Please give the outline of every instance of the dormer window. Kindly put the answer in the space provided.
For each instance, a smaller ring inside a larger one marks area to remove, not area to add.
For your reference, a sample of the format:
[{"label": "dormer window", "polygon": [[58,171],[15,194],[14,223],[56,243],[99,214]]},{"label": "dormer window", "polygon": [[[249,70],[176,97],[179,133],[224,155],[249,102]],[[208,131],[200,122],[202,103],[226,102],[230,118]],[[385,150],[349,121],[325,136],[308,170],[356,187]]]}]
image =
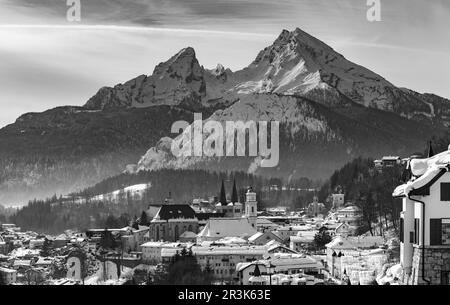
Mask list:
[{"label": "dormer window", "polygon": [[450,201],[450,183],[441,183],[440,188],[441,186],[441,201]]}]

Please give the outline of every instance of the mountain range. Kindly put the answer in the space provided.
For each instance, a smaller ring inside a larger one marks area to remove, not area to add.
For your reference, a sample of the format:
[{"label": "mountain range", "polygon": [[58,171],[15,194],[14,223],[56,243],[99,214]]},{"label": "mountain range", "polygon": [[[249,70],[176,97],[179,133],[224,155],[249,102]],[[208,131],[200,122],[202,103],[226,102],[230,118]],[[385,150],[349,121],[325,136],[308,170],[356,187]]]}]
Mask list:
[{"label": "mountain range", "polygon": [[[283,30],[274,43],[261,51],[250,65],[239,71],[232,71],[219,64],[215,69],[205,69],[199,62],[193,48],[187,47],[156,67],[151,75],[142,75],[113,87],[103,87],[81,107],[73,106],[60,107],[40,113],[27,113],[18,118],[15,123],[0,129],[0,203],[6,204],[25,201],[29,199],[78,190],[125,171],[133,173],[143,170],[157,170],[163,168],[195,168],[230,171],[244,169],[251,173],[288,179],[302,177],[325,179],[340,166],[358,156],[379,157],[386,154],[407,155],[422,149],[428,139],[445,131],[450,124],[450,100],[431,94],[421,94],[409,89],[397,87],[381,76],[348,60],[325,43],[297,28],[293,31]],[[280,162],[275,168],[260,168],[254,157],[202,158],[198,157],[176,158],[170,153],[170,144],[174,136],[170,131],[172,123],[178,120],[193,121],[195,112],[201,112],[205,120],[230,121],[244,120],[267,121],[275,120],[280,122]]]}]

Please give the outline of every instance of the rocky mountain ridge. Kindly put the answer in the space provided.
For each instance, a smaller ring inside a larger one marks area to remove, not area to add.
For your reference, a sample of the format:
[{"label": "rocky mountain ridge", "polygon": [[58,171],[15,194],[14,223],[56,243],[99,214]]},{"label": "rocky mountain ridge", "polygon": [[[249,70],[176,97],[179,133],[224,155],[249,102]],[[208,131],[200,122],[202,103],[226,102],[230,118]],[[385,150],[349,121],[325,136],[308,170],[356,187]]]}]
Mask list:
[{"label": "rocky mountain ridge", "polygon": [[[162,168],[206,168],[210,170],[246,170],[253,173],[289,179],[293,177],[326,178],[339,166],[357,156],[378,157],[383,154],[397,154],[402,156],[421,150],[428,139],[445,131],[450,121],[450,100],[431,94],[421,94],[408,89],[397,87],[379,75],[346,59],[323,42],[297,28],[291,32],[284,30],[272,44],[260,52],[249,66],[234,72],[219,64],[216,68],[209,70],[200,65],[193,48],[187,47],[156,67],[151,75],[143,75],[113,87],[102,87],[83,107],[65,106],[38,113],[23,114],[15,123],[0,129],[0,204],[23,203],[28,199],[79,190],[123,171],[156,170]],[[172,159],[167,147],[175,136],[170,131],[171,124],[179,119],[192,123],[194,112],[202,112],[204,120],[276,120],[280,122],[280,161],[278,167],[263,170],[255,166],[255,158]]]}]

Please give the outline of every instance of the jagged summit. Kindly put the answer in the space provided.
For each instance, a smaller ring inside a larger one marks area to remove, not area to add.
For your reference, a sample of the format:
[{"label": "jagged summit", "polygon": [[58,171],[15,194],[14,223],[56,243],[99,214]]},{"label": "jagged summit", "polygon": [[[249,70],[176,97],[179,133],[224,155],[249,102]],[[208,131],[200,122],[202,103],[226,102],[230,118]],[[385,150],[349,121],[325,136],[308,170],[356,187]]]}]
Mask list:
[{"label": "jagged summit", "polygon": [[225,73],[225,69],[223,65],[219,63],[218,63],[216,67],[216,68],[211,71],[214,75],[219,76],[220,76]]},{"label": "jagged summit", "polygon": [[195,51],[192,47],[188,47],[181,50],[167,61],[159,64],[155,68],[151,76],[142,75],[123,84],[116,85],[114,88],[108,87],[104,87],[86,103],[85,107],[89,109],[101,109],[115,107],[146,107],[158,105],[176,105],[187,103],[193,106],[201,101],[206,94],[205,81],[203,76],[204,70],[200,65],[196,57]]},{"label": "jagged summit", "polygon": [[336,53],[332,55],[342,56],[334,51],[331,47],[322,41],[301,30],[300,28],[297,28],[293,31],[283,30],[281,33],[271,46],[269,46],[260,52],[252,64],[258,64],[265,59],[273,61],[277,54],[284,53],[292,57],[295,56],[316,56],[321,53]]},{"label": "jagged summit", "polygon": [[[172,67],[171,70],[177,70],[177,68],[182,68],[186,70],[193,69],[201,69],[196,56],[195,50],[191,47],[187,47],[182,49],[168,60],[157,65],[152,75],[164,73],[163,69],[167,69],[167,67],[179,64],[179,67]],[[188,64],[184,66],[183,64]]]},{"label": "jagged summit", "polygon": [[195,51],[193,47],[187,46],[189,47],[184,48],[181,50],[180,51],[177,55],[181,56],[182,55],[195,57],[196,55]]}]

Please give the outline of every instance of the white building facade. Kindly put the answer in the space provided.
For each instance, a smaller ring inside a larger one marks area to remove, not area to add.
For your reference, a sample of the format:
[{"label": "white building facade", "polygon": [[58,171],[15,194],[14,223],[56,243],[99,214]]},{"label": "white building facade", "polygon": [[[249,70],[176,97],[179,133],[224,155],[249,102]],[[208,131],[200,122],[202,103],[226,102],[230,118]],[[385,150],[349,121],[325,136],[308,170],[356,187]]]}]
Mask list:
[{"label": "white building facade", "polygon": [[393,196],[403,198],[400,225],[400,260],[404,273],[403,282],[410,285],[430,284],[438,285],[442,284],[446,285],[450,284],[450,162],[450,151],[446,151],[433,157],[425,159],[414,159],[409,162],[413,176],[411,180],[395,189]]}]

